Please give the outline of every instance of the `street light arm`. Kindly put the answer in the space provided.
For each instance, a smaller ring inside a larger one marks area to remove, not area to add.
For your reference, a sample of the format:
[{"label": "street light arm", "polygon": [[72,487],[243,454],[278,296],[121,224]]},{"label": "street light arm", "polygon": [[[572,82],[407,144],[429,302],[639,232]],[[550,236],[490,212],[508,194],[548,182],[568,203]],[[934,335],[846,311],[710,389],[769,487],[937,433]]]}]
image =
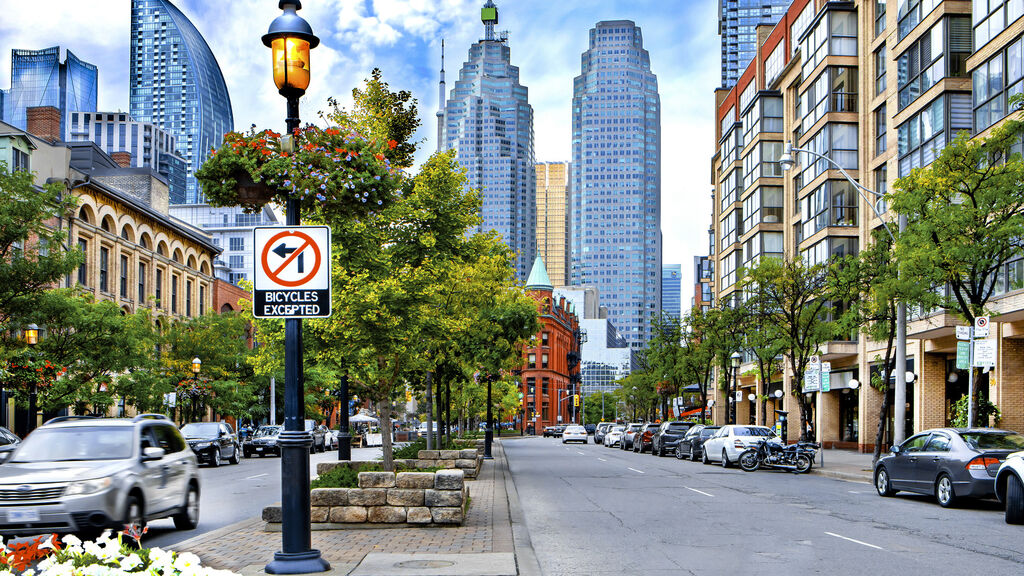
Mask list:
[{"label": "street light arm", "polygon": [[830,157],[805,148],[792,147],[787,144],[788,152],[793,153],[805,153],[819,159],[826,161],[841,173],[857,190],[862,199],[868,204],[874,214],[879,218],[890,237],[895,244],[895,237],[890,228],[887,222],[877,210],[874,203],[865,194],[865,192],[879,199],[885,196],[864,186],[855,180],[843,167]]}]

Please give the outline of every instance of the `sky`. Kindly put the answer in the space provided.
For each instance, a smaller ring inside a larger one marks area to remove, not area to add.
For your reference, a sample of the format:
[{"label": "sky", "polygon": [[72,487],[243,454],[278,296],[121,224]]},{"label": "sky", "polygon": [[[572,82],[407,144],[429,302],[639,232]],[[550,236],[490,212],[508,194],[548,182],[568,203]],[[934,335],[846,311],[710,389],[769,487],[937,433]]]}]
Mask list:
[{"label": "sky", "polygon": [[[707,255],[711,204],[710,162],[714,149],[714,90],[720,83],[720,39],[717,33],[717,0],[495,0],[500,16],[499,30],[508,30],[512,63],[520,68],[520,82],[529,89],[529,100],[534,109],[535,154],[538,161],[570,161],[572,79],[580,73],[580,56],[588,47],[588,31],[600,20],[633,19],[641,28],[653,71],[657,75],[662,107],[662,205],[663,263],[682,263],[684,307],[693,295],[693,256]],[[410,90],[418,100],[422,125],[416,138],[424,140],[416,161],[423,162],[436,148],[436,118],[441,37],[445,39],[448,88],[452,87],[471,44],[484,35],[478,12],[485,0],[305,0],[300,12],[323,42],[311,54],[312,80],[301,106],[303,121],[318,121],[317,112],[326,108],[326,98],[333,96],[345,104],[351,101],[350,92],[377,66],[394,90]],[[99,111],[129,111],[130,0],[0,0],[0,88],[10,88],[11,48],[38,49],[59,45],[99,68]],[[270,52],[259,39],[279,12],[277,0],[172,0],[202,33],[219,61],[231,95],[235,127],[283,128],[286,104],[272,83]]]}]

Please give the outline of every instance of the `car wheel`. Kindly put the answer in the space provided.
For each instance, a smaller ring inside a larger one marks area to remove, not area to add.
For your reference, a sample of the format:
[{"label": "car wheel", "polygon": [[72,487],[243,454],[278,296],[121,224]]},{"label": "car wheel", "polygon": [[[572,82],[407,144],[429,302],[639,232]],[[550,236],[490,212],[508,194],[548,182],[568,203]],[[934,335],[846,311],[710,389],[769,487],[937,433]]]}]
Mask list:
[{"label": "car wheel", "polygon": [[134,526],[141,530],[145,527],[145,521],[142,503],[137,496],[132,495],[128,497],[125,508],[125,516],[121,526]]},{"label": "car wheel", "polygon": [[935,485],[935,495],[936,499],[941,506],[945,508],[955,507],[957,503],[957,498],[955,494],[951,478],[946,474],[941,474],[938,478]]},{"label": "car wheel", "polygon": [[684,459],[684,456],[682,451],[677,445],[677,447],[675,451],[675,457],[680,460]]},{"label": "car wheel", "polygon": [[1005,516],[1005,522],[1009,524],[1024,524],[1024,485],[1022,485],[1021,479],[1011,472],[1007,479],[1005,502],[1006,503]]},{"label": "car wheel", "polygon": [[729,468],[730,464],[727,453],[725,449],[723,449],[722,453],[722,457],[721,464],[723,468]]},{"label": "car wheel", "polygon": [[248,451],[243,450],[243,457],[248,459],[252,457],[252,454]]},{"label": "car wheel", "polygon": [[228,460],[230,464],[235,465],[239,464],[240,460],[239,451],[239,447],[236,445],[234,445],[231,457]]},{"label": "car wheel", "polygon": [[194,529],[198,526],[199,518],[199,499],[198,488],[194,485],[190,485],[186,497],[185,502],[181,510],[172,517],[176,529],[181,530],[190,530]]},{"label": "car wheel", "polygon": [[697,461],[697,458],[695,450],[691,445],[689,457],[691,461]]},{"label": "car wheel", "polygon": [[219,467],[221,464],[221,456],[220,449],[218,448],[213,450],[210,463],[211,467]]},{"label": "car wheel", "polygon": [[875,485],[877,493],[881,496],[888,497],[894,495],[897,491],[892,489],[890,477],[885,467],[880,467],[876,473],[875,478]]},{"label": "car wheel", "polygon": [[702,463],[706,465],[710,465],[712,461],[710,461],[706,450],[705,450],[702,455]]}]

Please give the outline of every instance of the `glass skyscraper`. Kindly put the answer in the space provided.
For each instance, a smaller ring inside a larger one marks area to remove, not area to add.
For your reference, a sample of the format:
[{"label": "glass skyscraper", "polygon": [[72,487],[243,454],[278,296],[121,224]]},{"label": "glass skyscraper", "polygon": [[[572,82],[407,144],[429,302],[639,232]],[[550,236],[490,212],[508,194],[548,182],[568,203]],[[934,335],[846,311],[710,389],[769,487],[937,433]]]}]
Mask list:
[{"label": "glass skyscraper", "polygon": [[50,106],[57,108],[61,114],[61,134],[66,130],[67,116],[70,111],[96,111],[98,98],[98,69],[95,65],[82,61],[67,49],[65,62],[60,62],[61,50],[59,46],[38,50],[12,49],[11,87],[4,97],[3,121],[23,130],[27,128],[27,107]]},{"label": "glass skyscraper", "polygon": [[482,11],[482,20],[485,26],[485,37],[470,47],[467,61],[462,66],[445,108],[445,147],[456,151],[456,160],[466,168],[469,188],[482,190],[482,222],[480,229],[484,231],[495,230],[516,254],[516,274],[521,281],[527,279],[534,260],[537,246],[536,239],[535,158],[533,140],[533,110],[528,101],[528,89],[519,83],[519,68],[510,64],[510,50],[506,37],[496,35],[494,27],[498,22],[498,11],[492,1],[488,0]]},{"label": "glass skyscraper", "polygon": [[757,47],[756,27],[763,24],[776,25],[793,0],[720,0],[719,29],[722,45],[721,63],[722,86],[726,88],[732,87],[755,55]]},{"label": "glass skyscraper", "polygon": [[605,21],[590,30],[590,48],[582,54],[581,74],[574,79],[573,114],[573,180],[571,202],[571,272],[573,285],[594,285],[600,290],[602,305],[608,307],[609,317],[632,347],[642,348],[650,337],[650,321],[659,311],[661,302],[660,285],[661,276],[660,191],[661,179],[660,100],[656,76],[651,72],[649,54],[643,46],[641,30],[633,21]]},{"label": "glass skyscraper", "polygon": [[661,303],[662,313],[667,316],[670,315],[678,319],[681,314],[681,278],[682,276],[680,264],[664,264],[662,268],[662,298]]},{"label": "glass skyscraper", "polygon": [[221,144],[224,134],[233,129],[233,118],[228,90],[219,66],[210,48],[199,32],[183,13],[168,0],[131,0],[130,114],[138,121],[151,122],[175,135],[177,152],[187,161],[188,174],[184,196],[171,197],[171,204],[195,204],[204,202],[193,174],[201,165],[211,150]]}]

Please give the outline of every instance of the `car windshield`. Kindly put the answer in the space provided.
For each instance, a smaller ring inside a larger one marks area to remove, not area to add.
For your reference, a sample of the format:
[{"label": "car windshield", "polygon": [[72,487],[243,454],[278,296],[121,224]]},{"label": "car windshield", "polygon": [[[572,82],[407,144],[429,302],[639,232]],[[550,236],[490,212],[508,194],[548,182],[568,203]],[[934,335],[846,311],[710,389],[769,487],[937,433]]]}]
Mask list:
[{"label": "car windshield", "polygon": [[620,426],[616,426],[611,429],[611,432],[616,432],[621,433],[624,429],[624,427]]},{"label": "car windshield", "polygon": [[968,432],[959,434],[970,448],[981,450],[1024,450],[1024,436],[1016,433],[978,432]]},{"label": "car windshield", "polygon": [[631,424],[627,429],[627,431],[636,431],[640,429],[642,425],[636,424]]},{"label": "car windshield", "polygon": [[744,427],[740,426],[733,428],[733,436],[770,436],[774,433],[768,428],[760,427]]},{"label": "car windshield", "polygon": [[577,433],[581,433],[585,432],[585,428],[581,426],[570,426],[565,429],[566,432]]},{"label": "car windshield", "polygon": [[275,426],[273,427],[262,427],[256,432],[255,437],[266,437],[277,436],[280,432],[280,427]]},{"label": "car windshield", "polygon": [[706,438],[711,436],[715,434],[718,430],[718,428],[705,428],[701,430],[701,437],[705,437]]},{"label": "car windshield", "polygon": [[134,448],[134,429],[130,427],[91,427],[77,426],[62,428],[39,428],[27,437],[19,446],[12,462],[26,462],[81,461],[126,459],[132,457]]},{"label": "car windshield", "polygon": [[688,430],[692,425],[688,423],[678,422],[680,423],[670,423],[666,429],[674,429],[678,430],[680,429],[684,430]]},{"label": "car windshield", "polygon": [[190,423],[181,428],[182,434],[187,438],[202,438],[217,437],[219,434],[219,424],[215,423]]}]

